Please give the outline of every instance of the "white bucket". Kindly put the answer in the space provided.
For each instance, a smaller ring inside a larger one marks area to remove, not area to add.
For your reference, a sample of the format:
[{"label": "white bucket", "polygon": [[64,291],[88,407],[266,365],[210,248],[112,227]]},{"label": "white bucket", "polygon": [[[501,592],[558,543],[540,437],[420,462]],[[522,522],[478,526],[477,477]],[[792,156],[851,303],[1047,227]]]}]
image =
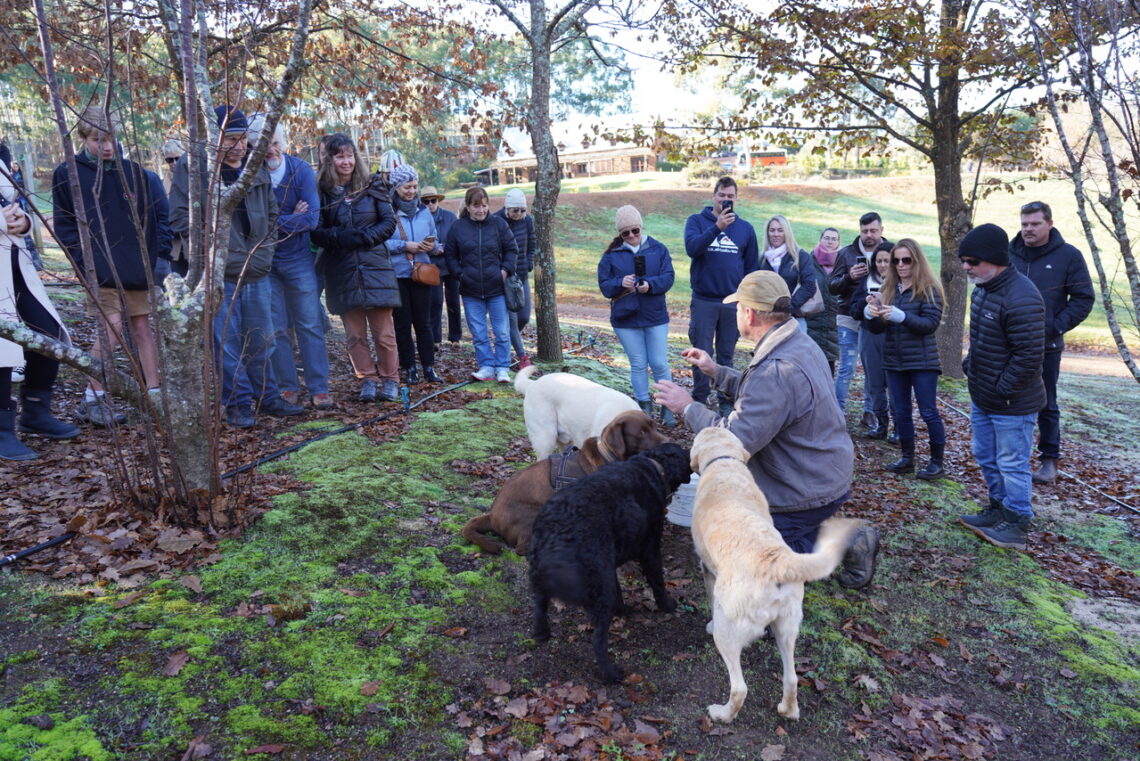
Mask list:
[{"label": "white bucket", "polygon": [[667,507],[667,520],[676,525],[690,527],[692,522],[692,515],[695,501],[697,485],[700,475],[693,473],[689,483],[680,485]]}]

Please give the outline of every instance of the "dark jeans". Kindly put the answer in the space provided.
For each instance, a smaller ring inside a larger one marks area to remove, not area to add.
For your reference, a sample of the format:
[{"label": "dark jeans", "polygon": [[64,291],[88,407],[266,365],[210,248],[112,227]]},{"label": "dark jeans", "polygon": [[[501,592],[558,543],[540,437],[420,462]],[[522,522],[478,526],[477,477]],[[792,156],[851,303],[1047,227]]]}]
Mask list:
[{"label": "dark jeans", "polygon": [[869,331],[861,331],[860,357],[863,365],[865,374],[864,387],[865,398],[864,407],[870,402],[870,410],[878,417],[885,417],[888,412],[887,382],[882,358],[883,348],[886,336],[882,333],[876,334]]},{"label": "dark jeans", "polygon": [[[719,300],[707,300],[693,296],[691,303],[688,335],[691,345],[704,350],[712,356],[717,364],[732,367],[736,343],[739,336],[736,320],[736,304],[724,304]],[[709,393],[710,385],[709,377],[694,369],[693,399],[704,404]],[[718,401],[725,402],[732,401],[720,393]],[[713,349],[715,340],[715,355]]]},{"label": "dark jeans", "polygon": [[850,496],[850,491],[841,498],[821,507],[803,511],[771,513],[771,516],[775,527],[788,546],[797,553],[808,553],[812,552],[818,534],[819,526],[838,511]]},{"label": "dark jeans", "polygon": [[523,274],[518,276],[524,287],[524,304],[522,309],[517,312],[508,311],[508,318],[510,325],[510,333],[511,343],[517,358],[524,356],[526,352],[521,336],[521,330],[527,326],[530,318],[532,303],[532,297],[527,274]]},{"label": "dark jeans", "polygon": [[926,424],[931,444],[944,445],[946,440],[944,424],[937,408],[936,392],[939,372],[932,370],[893,371],[887,369],[886,373],[890,399],[891,414],[895,421],[896,432],[901,440],[912,440],[916,437],[912,414],[911,394],[912,390],[919,409],[919,414]]},{"label": "dark jeans", "polygon": [[[415,282],[410,278],[398,278],[402,306],[394,311],[394,320],[400,368],[406,369],[414,365],[418,347],[421,365],[425,367],[434,365],[434,346],[431,325],[430,314],[432,299],[432,287]],[[414,329],[415,340],[411,337]]]},{"label": "dark jeans", "polygon": [[[16,311],[23,323],[34,331],[61,341],[64,335],[63,328],[29,290],[19,266],[19,251],[14,247],[9,252],[14,291],[16,295]],[[58,372],[59,365],[58,361],[28,350],[24,350],[25,378],[22,388],[47,391],[53,388]],[[0,368],[0,409],[11,409],[11,368]]]},{"label": "dark jeans", "polygon": [[448,327],[447,340],[451,342],[459,341],[462,336],[461,300],[459,290],[459,276],[447,275],[442,278],[444,284],[432,288],[431,322],[433,339],[435,344],[442,344],[442,318],[443,308],[446,303],[448,319]]},{"label": "dark jeans", "polygon": [[1047,352],[1044,356],[1042,374],[1047,396],[1046,406],[1038,413],[1037,422],[1039,430],[1038,447],[1039,457],[1043,459],[1060,459],[1060,415],[1057,400],[1057,392],[1062,352]]}]

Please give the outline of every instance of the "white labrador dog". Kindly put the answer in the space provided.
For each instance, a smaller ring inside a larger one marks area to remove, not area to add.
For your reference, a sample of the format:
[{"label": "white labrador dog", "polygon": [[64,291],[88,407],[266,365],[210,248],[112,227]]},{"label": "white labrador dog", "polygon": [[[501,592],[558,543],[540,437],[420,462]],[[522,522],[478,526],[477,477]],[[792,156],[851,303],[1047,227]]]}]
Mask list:
[{"label": "white labrador dog", "polygon": [[516,391],[524,396],[524,421],[533,447],[540,461],[570,444],[581,447],[587,438],[600,436],[604,428],[619,414],[626,411],[640,411],[636,401],[622,393],[587,379],[568,373],[557,372],[544,375],[536,380],[529,380],[538,367],[532,366],[517,372],[514,384]]},{"label": "white labrador dog", "polygon": [[777,712],[788,719],[799,719],[797,677],[794,665],[794,648],[802,618],[804,582],[825,578],[839,565],[859,520],[831,518],[822,525],[813,553],[803,555],[790,550],[774,526],[765,497],[755,483],[745,464],[749,456],[738,438],[725,428],[710,427],[699,432],[691,449],[691,466],[699,475],[691,529],[695,547],[700,559],[713,615],[708,627],[730,676],[730,694],[727,704],[707,706],[711,719],[730,723],[737,715],[748,693],[739,660],[743,649],[763,635],[769,625],[783,660],[783,693]]}]

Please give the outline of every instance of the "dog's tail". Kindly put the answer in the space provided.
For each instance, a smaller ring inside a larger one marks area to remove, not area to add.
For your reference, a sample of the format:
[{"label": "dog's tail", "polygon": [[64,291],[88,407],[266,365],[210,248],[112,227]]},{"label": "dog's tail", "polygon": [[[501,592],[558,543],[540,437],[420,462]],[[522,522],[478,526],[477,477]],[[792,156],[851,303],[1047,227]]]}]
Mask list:
[{"label": "dog's tail", "polygon": [[515,376],[514,385],[515,390],[521,395],[525,396],[530,377],[540,369],[536,366],[532,365],[518,371]]},{"label": "dog's tail", "polygon": [[804,582],[819,580],[831,574],[843,559],[852,536],[860,524],[860,520],[847,518],[832,518],[822,523],[813,551],[809,553],[796,553],[789,549],[781,565],[778,581],[787,582],[797,581]]},{"label": "dog's tail", "polygon": [[505,545],[485,535],[492,530],[491,515],[486,513],[469,520],[462,529],[461,533],[464,538],[480,547],[483,551],[493,554],[499,554]]}]

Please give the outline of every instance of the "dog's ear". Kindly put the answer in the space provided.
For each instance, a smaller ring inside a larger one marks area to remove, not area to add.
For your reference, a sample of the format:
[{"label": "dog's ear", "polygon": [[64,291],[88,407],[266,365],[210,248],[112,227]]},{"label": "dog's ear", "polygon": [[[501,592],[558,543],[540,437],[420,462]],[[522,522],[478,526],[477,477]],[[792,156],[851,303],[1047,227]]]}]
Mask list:
[{"label": "dog's ear", "polygon": [[620,460],[626,459],[627,451],[625,430],[629,423],[629,419],[624,419],[620,421],[615,419],[608,424],[603,430],[601,438],[608,450],[612,452]]}]

